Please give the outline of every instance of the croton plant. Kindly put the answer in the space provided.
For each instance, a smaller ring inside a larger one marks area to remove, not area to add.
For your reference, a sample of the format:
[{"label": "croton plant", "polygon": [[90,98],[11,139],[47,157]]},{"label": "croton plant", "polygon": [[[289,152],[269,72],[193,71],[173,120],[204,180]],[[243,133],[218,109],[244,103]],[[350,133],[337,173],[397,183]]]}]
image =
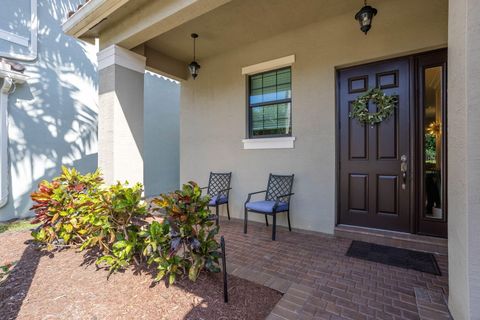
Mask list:
[{"label": "croton plant", "polygon": [[187,275],[194,282],[202,270],[213,272],[219,272],[219,244],[215,238],[219,230],[208,207],[209,197],[201,195],[201,190],[194,181],[183,185],[182,189],[153,199],[152,203],[167,214],[161,219],[152,219],[142,198],[143,187],[139,183],[131,187],[126,183],[106,187],[99,171],[82,176],[77,170],[62,168],[62,175],[50,182],[43,181],[31,196],[35,204],[32,208],[36,216],[33,223],[42,223],[32,234],[36,241],[46,244],[49,250],[62,246],[76,246],[81,250],[97,248],[99,256],[97,260],[98,264],[107,263],[111,272],[127,267],[132,264],[140,264],[144,261],[157,266],[158,273],[156,279],[168,278],[169,283],[173,283],[179,275]]},{"label": "croton plant", "polygon": [[42,181],[39,185],[38,191],[32,193],[31,198],[35,203],[31,209],[35,212],[35,218],[31,224],[41,223],[40,227],[31,234],[36,241],[47,243],[51,249],[55,245],[81,244],[86,238],[92,234],[92,226],[85,223],[85,218],[90,214],[99,215],[106,209],[106,205],[103,201],[102,178],[99,171],[90,174],[82,175],[76,170],[63,167],[61,175],[51,181]]},{"label": "croton plant", "polygon": [[157,279],[161,279],[164,275],[169,275],[169,282],[175,281],[175,276],[187,271],[189,277],[192,281],[196,280],[201,270],[205,269],[212,272],[219,272],[219,243],[214,239],[220,228],[215,223],[215,218],[207,207],[210,200],[209,196],[202,196],[201,190],[195,182],[189,182],[179,190],[152,200],[152,204],[166,210],[167,216],[162,225],[153,224],[149,227],[155,229],[154,234],[160,235],[157,244],[164,244],[160,250],[147,246],[145,255],[149,257],[149,263],[154,262],[158,264],[158,274]]}]

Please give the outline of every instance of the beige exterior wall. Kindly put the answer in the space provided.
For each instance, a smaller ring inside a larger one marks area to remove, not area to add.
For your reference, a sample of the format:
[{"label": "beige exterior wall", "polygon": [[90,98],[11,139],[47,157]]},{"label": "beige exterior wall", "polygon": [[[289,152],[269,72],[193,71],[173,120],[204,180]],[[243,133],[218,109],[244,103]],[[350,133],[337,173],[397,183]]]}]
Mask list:
[{"label": "beige exterior wall", "polygon": [[[265,188],[269,173],[295,173],[294,195],[291,207],[292,226],[296,228],[333,233],[336,217],[335,96],[335,67],[361,63],[446,46],[447,42],[447,21],[448,17],[446,1],[435,1],[394,0],[382,3],[382,10],[374,20],[373,27],[367,36],[363,35],[351,14],[333,17],[211,58],[199,62],[203,66],[196,81],[189,80],[182,84],[181,103],[181,183],[192,179],[206,185],[209,171],[232,171],[231,215],[238,218],[243,217],[243,206],[247,193]],[[242,140],[246,134],[246,78],[241,73],[242,67],[293,54],[297,57],[292,69],[293,135],[297,138],[294,149],[268,150],[243,150]],[[285,224],[286,220],[282,214],[278,223]]]},{"label": "beige exterior wall", "polygon": [[480,319],[480,192],[480,105],[480,92],[478,84],[480,80],[480,0],[458,0],[449,2],[449,47],[448,118],[449,160],[448,170],[449,174],[449,191],[448,195],[450,216],[448,224],[449,242],[449,307],[454,319]]}]

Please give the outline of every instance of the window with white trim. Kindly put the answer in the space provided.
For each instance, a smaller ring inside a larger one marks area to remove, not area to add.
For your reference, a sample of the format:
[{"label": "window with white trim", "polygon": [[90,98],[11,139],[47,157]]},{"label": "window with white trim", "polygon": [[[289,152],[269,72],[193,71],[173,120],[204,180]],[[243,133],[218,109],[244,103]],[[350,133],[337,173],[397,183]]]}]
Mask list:
[{"label": "window with white trim", "polygon": [[287,137],[292,135],[291,115],[292,111],[292,103],[291,99],[292,95],[291,82],[291,67],[287,67],[279,69],[256,74],[250,75],[248,79],[248,128],[249,138]]}]

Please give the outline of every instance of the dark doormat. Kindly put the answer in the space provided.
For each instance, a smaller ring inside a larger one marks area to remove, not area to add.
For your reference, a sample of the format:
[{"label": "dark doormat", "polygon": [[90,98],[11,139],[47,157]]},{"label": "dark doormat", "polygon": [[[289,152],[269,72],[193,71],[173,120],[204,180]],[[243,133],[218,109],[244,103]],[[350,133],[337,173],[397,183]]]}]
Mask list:
[{"label": "dark doormat", "polygon": [[352,242],[346,254],[347,256],[384,264],[403,268],[415,270],[436,275],[442,275],[434,255],[430,253],[416,251],[369,243],[361,241],[352,241]]}]

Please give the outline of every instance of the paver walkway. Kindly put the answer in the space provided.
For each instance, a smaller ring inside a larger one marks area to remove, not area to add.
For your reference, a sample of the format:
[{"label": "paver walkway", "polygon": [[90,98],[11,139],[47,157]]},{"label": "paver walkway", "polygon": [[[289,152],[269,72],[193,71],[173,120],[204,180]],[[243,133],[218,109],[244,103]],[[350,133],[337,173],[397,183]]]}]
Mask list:
[{"label": "paver walkway", "polygon": [[450,319],[444,299],[448,294],[448,286],[447,255],[436,255],[443,276],[438,276],[361,260],[344,256],[352,240],[327,235],[297,232],[290,232],[283,228],[278,228],[277,241],[271,241],[271,228],[258,223],[249,223],[248,235],[243,233],[243,223],[238,220],[221,219],[221,232],[226,238],[227,258],[229,273],[278,290],[285,294],[267,319]]}]

